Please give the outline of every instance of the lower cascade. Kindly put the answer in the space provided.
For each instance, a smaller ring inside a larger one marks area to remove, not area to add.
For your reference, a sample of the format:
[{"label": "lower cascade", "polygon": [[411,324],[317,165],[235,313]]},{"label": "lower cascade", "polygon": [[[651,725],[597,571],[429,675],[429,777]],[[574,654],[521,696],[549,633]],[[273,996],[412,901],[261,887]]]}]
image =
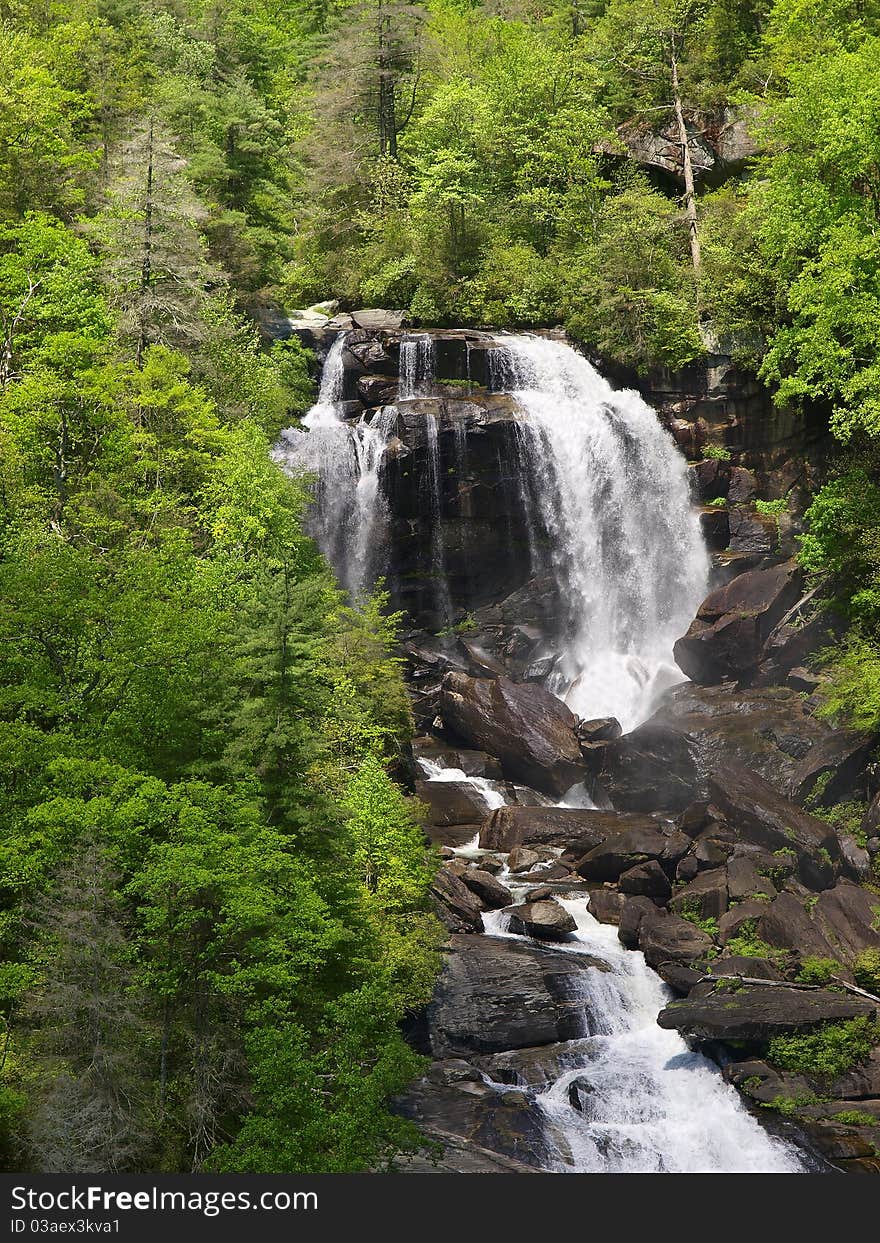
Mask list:
[{"label": "lower cascade", "polygon": [[[484,387],[491,394],[507,394],[513,403],[517,448],[511,489],[522,506],[532,581],[550,578],[558,606],[530,658],[537,679],[582,719],[616,717],[626,733],[647,719],[663,691],[683,678],[671,655],[674,641],[686,631],[707,588],[709,562],[688,490],[685,461],[649,406],[635,392],[616,392],[588,361],[560,339],[502,335],[491,340]],[[622,947],[615,928],[589,915],[583,894],[566,894],[564,886],[554,893],[574,929],[552,949],[584,961],[573,976],[584,1033],[568,1041],[562,1063],[526,1082],[498,1082],[488,1070],[483,1079],[498,1093],[527,1092],[542,1137],[532,1167],[558,1172],[801,1172],[809,1159],[754,1118],[712,1062],[655,1021],[672,993],[638,952]],[[336,338],[326,361],[319,398],[300,429],[285,431],[275,456],[289,470],[317,476],[311,529],[346,587],[354,596],[391,571],[387,534],[391,505],[384,475],[402,426],[418,422],[425,452],[418,496],[431,534],[422,564],[431,580],[437,633],[457,616],[442,523],[448,503],[445,479],[468,462],[471,352],[453,423],[455,462],[444,461],[438,421],[449,413],[431,391],[436,352],[429,333],[402,340],[398,359],[399,387],[387,404],[350,419],[343,393],[345,333]],[[423,780],[468,788],[486,814],[518,800],[513,786],[467,773],[453,763],[420,757]],[[531,939],[512,930],[509,910],[484,913],[486,935],[531,944]],[[518,904],[530,886],[505,866],[497,876]],[[559,807],[592,806],[582,786],[554,804]],[[480,856],[476,837],[455,852],[464,858]]]}]

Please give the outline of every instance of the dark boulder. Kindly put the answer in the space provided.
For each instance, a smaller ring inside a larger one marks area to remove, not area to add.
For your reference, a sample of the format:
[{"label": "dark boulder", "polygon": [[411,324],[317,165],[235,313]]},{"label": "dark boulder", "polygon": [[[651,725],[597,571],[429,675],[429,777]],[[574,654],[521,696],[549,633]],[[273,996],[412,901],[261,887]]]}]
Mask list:
[{"label": "dark boulder", "polygon": [[709,787],[712,800],[743,839],[773,851],[782,849],[792,851],[796,854],[798,874],[805,885],[820,890],[830,886],[842,861],[839,843],[831,826],[806,812],[777,792],[769,783],[755,773],[736,764],[730,764],[710,778]]},{"label": "dark boulder", "polygon": [[446,929],[454,933],[478,933],[483,931],[483,926],[480,901],[448,867],[442,867],[435,877],[430,890],[434,908],[438,918]]},{"label": "dark boulder", "polygon": [[757,489],[757,482],[753,473],[744,467],[735,466],[730,469],[730,479],[727,494],[728,501],[731,505],[740,504],[746,504],[752,501],[755,497]]},{"label": "dark boulder", "polygon": [[755,859],[736,852],[729,858],[726,866],[728,897],[731,902],[738,902],[751,897],[761,896],[773,899],[778,891],[772,881],[766,876],[762,875]]},{"label": "dark boulder", "polygon": [[739,679],[757,666],[764,643],[776,624],[799,597],[803,574],[793,561],[769,568],[747,571],[713,592],[704,600],[687,634],[676,642],[674,649],[675,660],[688,677],[699,683],[715,683],[729,679]]},{"label": "dark boulder", "polygon": [[511,903],[512,896],[509,890],[494,876],[481,868],[466,868],[460,877],[465,886],[474,893],[486,909],[496,909],[504,907]]},{"label": "dark boulder", "polygon": [[728,955],[713,960],[706,965],[705,974],[716,977],[733,976],[780,981],[784,979],[783,973],[769,959],[752,956]]},{"label": "dark boulder", "polygon": [[551,1044],[588,1035],[597,1028],[597,1021],[585,1008],[581,981],[585,968],[607,969],[595,959],[566,950],[555,950],[535,943],[508,938],[452,936],[450,951],[428,1011],[429,1041],[435,1057],[488,1053]]},{"label": "dark boulder", "polygon": [[658,827],[629,828],[610,837],[583,856],[576,864],[576,871],[586,879],[598,881],[616,881],[621,874],[640,864],[652,859],[672,866],[672,871],[677,860],[682,857],[690,846],[690,841],[685,835],[673,830],[662,832]]},{"label": "dark boulder", "polygon": [[835,957],[848,964],[858,954],[867,949],[880,949],[880,895],[856,884],[843,880],[821,894],[812,911],[812,921],[833,948]]},{"label": "dark boulder", "polygon": [[558,698],[536,684],[516,684],[503,677],[494,680],[476,679],[451,671],[443,679],[440,703],[443,719],[447,726],[467,744],[498,757],[506,776],[524,781],[537,789],[559,797],[586,775],[576,731],[577,718]]},{"label": "dark boulder", "polygon": [[685,683],[668,691],[652,717],[627,735],[604,746],[598,780],[614,806],[620,810],[679,814],[695,801],[700,804],[709,799],[708,775],[732,761],[763,775],[779,792],[788,795],[797,770],[810,749],[830,736],[830,726],[811,715],[801,696],[785,686],[735,689],[729,685],[707,686]]},{"label": "dark boulder", "polygon": [[757,904],[762,908],[755,922],[756,935],[764,942],[772,947],[795,952],[801,957],[835,958],[835,953],[819,926],[810,916],[803,902],[792,893],[783,892],[770,903]]},{"label": "dark boulder", "polygon": [[663,976],[663,966],[670,962],[679,964],[690,965],[705,958],[714,948],[712,938],[694,924],[673,914],[658,913],[658,917],[649,917],[642,920],[639,932],[639,947],[645,955],[646,962]]},{"label": "dark boulder", "polygon": [[669,899],[671,892],[670,882],[659,863],[652,859],[645,863],[637,865],[621,874],[619,880],[619,888],[622,893],[646,896],[664,902]]},{"label": "dark boulder", "polygon": [[576,731],[578,738],[582,743],[591,744],[613,740],[622,736],[622,727],[615,717],[602,718],[578,721]]},{"label": "dark boulder", "polygon": [[599,922],[605,924],[618,924],[622,907],[625,897],[615,889],[601,887],[591,891],[587,902],[587,908],[590,914]]},{"label": "dark boulder", "polygon": [[480,823],[489,813],[489,806],[475,787],[466,781],[416,781],[416,795],[428,808],[428,821],[431,825],[442,826]]},{"label": "dark boulder", "polygon": [[554,807],[517,807],[505,806],[492,812],[481,829],[480,843],[484,848],[502,851],[508,851],[519,845],[563,846],[571,853],[583,854],[623,828],[636,827],[654,827],[656,822],[645,816],[631,816],[597,810]]},{"label": "dark boulder", "polygon": [[701,872],[683,888],[676,891],[669,904],[670,909],[678,915],[692,914],[701,919],[719,919],[726,911],[728,906],[727,869],[715,869]]},{"label": "dark boulder", "polygon": [[509,918],[510,931],[543,940],[557,941],[566,939],[577,928],[576,921],[558,902],[551,900],[545,901],[532,901],[508,908],[506,912]]},{"label": "dark boulder", "polygon": [[[867,790],[866,767],[878,741],[876,733],[858,733],[847,730],[836,730],[811,748],[792,776],[790,788],[791,797],[802,803],[812,795],[820,806],[831,806],[852,797],[865,797]],[[820,791],[815,788],[820,779],[824,779]]]},{"label": "dark boulder", "polygon": [[766,555],[776,552],[779,546],[779,526],[775,516],[758,513],[743,507],[733,507],[730,511],[730,536],[729,551],[734,552]]},{"label": "dark boulder", "polygon": [[769,986],[745,986],[730,988],[721,983],[697,998],[692,995],[685,1000],[671,1003],[658,1016],[658,1023],[662,1028],[678,1030],[682,1035],[702,1040],[738,1041],[760,1045],[778,1034],[808,1030],[822,1023],[864,1017],[876,1019],[877,1005],[857,997],[822,989],[808,990]]},{"label": "dark boulder", "polygon": [[627,949],[637,949],[643,923],[661,917],[662,913],[651,899],[643,896],[632,896],[626,898],[620,907],[618,917],[618,939]]}]

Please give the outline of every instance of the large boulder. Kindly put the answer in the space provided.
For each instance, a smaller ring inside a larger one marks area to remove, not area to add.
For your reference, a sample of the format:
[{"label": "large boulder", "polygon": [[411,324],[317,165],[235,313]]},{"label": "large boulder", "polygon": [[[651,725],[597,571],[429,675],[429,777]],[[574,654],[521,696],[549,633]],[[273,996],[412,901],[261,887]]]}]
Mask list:
[{"label": "large boulder", "polygon": [[443,679],[440,703],[444,723],[466,744],[497,756],[507,777],[524,781],[542,791],[559,797],[586,775],[576,731],[577,719],[568,707],[544,688],[531,683],[515,683],[505,678],[479,679],[450,671]]},{"label": "large boulder", "polygon": [[463,884],[476,895],[486,909],[497,909],[505,907],[512,902],[511,892],[494,876],[481,868],[466,868],[460,875]]},{"label": "large boulder", "polygon": [[722,868],[700,872],[692,881],[676,891],[669,904],[671,910],[678,915],[693,915],[700,919],[719,919],[726,912],[728,905],[728,891],[726,870]]},{"label": "large boulder", "polygon": [[484,823],[480,833],[480,845],[485,849],[509,851],[520,845],[562,846],[576,856],[583,855],[609,837],[628,829],[654,829],[658,825],[653,817],[599,810],[556,807],[519,807],[505,806],[492,812]]},{"label": "large boulder", "polygon": [[711,593],[703,602],[687,634],[677,641],[674,648],[675,660],[686,675],[698,683],[715,683],[732,679],[737,680],[752,672],[759,662],[764,644],[775,626],[799,598],[803,579],[802,572],[793,561],[770,568],[747,571]]},{"label": "large boulder", "polygon": [[623,738],[609,742],[604,748],[599,783],[617,810],[681,812],[696,800],[707,800],[709,775],[732,761],[764,776],[781,793],[789,795],[798,770],[811,749],[828,739],[833,732],[827,724],[811,715],[801,696],[791,688],[777,687],[735,689],[730,686],[704,686],[686,682],[667,691],[654,715]]},{"label": "large boulder", "polygon": [[416,793],[420,801],[428,806],[428,823],[438,826],[479,824],[489,813],[489,806],[478,790],[467,781],[416,781]]},{"label": "large boulder", "polygon": [[710,778],[709,787],[712,800],[741,838],[772,851],[778,850],[793,851],[796,857],[798,874],[805,885],[816,890],[822,890],[832,885],[842,860],[839,842],[831,826],[806,812],[777,792],[769,783],[755,773],[736,764],[729,764]]},{"label": "large boulder", "polygon": [[430,893],[435,912],[439,920],[448,931],[455,933],[478,933],[484,931],[481,912],[482,904],[478,899],[449,868],[444,867],[439,870],[432,883]]},{"label": "large boulder", "polygon": [[585,969],[606,970],[605,965],[585,955],[509,938],[451,936],[450,950],[427,1015],[430,1046],[435,1057],[488,1053],[551,1044],[588,1035],[599,1029],[602,1016],[592,1016],[584,1003],[582,982]]},{"label": "large boulder", "polygon": [[876,1020],[878,1009],[876,1004],[854,996],[823,989],[805,990],[775,986],[756,986],[728,987],[723,984],[701,986],[685,1000],[671,1003],[659,1014],[657,1022],[662,1028],[678,1030],[682,1035],[702,1040],[735,1041],[760,1044],[779,1034],[809,1030],[823,1023],[865,1017]]},{"label": "large boulder", "polygon": [[648,827],[629,828],[610,837],[583,856],[576,864],[576,871],[586,879],[594,881],[615,881],[625,872],[651,859],[670,866],[674,873],[674,865],[690,847],[690,839],[673,828],[665,832],[655,825]]},{"label": "large boulder", "polygon": [[776,949],[792,951],[801,957],[834,958],[836,954],[819,927],[811,918],[803,902],[790,892],[783,892],[770,903],[740,904],[737,911],[746,906],[755,911],[754,920],[755,934],[759,940]]},{"label": "large boulder", "polygon": [[668,980],[670,975],[666,969],[670,964],[689,966],[706,958],[714,949],[712,938],[695,924],[676,915],[657,912],[656,916],[649,913],[642,919],[639,931],[639,947],[644,954],[647,963]]},{"label": "large boulder", "polygon": [[531,901],[507,909],[510,931],[543,940],[557,941],[564,940],[577,929],[576,920],[555,900]]},{"label": "large boulder", "polygon": [[821,894],[812,911],[812,918],[841,961],[847,963],[864,950],[871,949],[880,950],[880,895],[856,884],[843,880]]}]

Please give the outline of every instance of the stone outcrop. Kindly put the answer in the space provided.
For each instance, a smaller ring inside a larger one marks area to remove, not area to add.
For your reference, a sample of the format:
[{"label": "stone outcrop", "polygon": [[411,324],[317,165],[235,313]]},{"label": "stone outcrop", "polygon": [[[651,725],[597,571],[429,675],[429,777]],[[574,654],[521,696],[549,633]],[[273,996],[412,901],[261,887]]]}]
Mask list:
[{"label": "stone outcrop", "polygon": [[576,731],[576,718],[564,704],[549,692],[536,685],[514,683],[504,677],[492,680],[478,679],[450,672],[443,679],[440,702],[444,723],[466,745],[490,752],[497,757],[506,776],[522,780],[552,795],[560,796],[586,775]]},{"label": "stone outcrop", "polygon": [[[736,688],[729,685],[702,686],[687,682],[667,692],[653,717],[620,739],[607,743],[594,770],[600,788],[618,810],[678,814],[695,800],[708,798],[710,775],[731,763],[747,768],[764,778],[779,792],[789,796],[805,789],[805,762],[814,748],[823,747],[817,756],[840,752],[843,738],[850,737],[854,755],[864,757],[864,737],[836,731],[810,713],[810,706],[796,690],[781,686]],[[864,773],[857,760],[833,774],[835,800],[860,796],[864,789]],[[824,758],[816,767],[826,772]]]},{"label": "stone outcrop", "polygon": [[670,1003],[657,1018],[661,1027],[674,1029],[691,1038],[702,1040],[725,1040],[760,1045],[776,1035],[812,1029],[823,1023],[863,1017],[876,1021],[879,1005],[857,997],[822,989],[806,990],[768,986],[745,986],[730,988],[721,983],[716,986],[709,985],[694,991],[687,1000]]},{"label": "stone outcrop", "polygon": [[754,671],[760,660],[764,646],[774,628],[802,594],[803,573],[793,561],[781,565],[745,572],[712,593],[704,600],[688,633],[674,645],[675,659],[685,674],[697,683],[712,683],[743,678]]},{"label": "stone outcrop", "polygon": [[428,1011],[429,1042],[435,1056],[443,1057],[487,1053],[551,1044],[588,1035],[595,1026],[585,1007],[578,977],[586,969],[602,970],[605,966],[586,956],[509,939],[453,936],[441,978]]}]

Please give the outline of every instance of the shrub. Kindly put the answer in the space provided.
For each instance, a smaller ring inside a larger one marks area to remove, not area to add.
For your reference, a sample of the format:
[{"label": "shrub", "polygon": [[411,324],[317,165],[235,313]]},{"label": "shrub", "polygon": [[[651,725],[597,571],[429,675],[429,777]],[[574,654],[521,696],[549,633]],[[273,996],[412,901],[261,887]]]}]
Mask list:
[{"label": "shrub", "polygon": [[821,985],[829,983],[840,969],[840,964],[834,959],[811,956],[807,956],[802,959],[800,969],[797,978],[799,982],[810,984]]},{"label": "shrub", "polygon": [[880,996],[880,950],[870,948],[858,953],[852,965],[852,972],[857,984],[871,993]]},{"label": "shrub", "polygon": [[772,947],[757,935],[756,920],[750,918],[741,925],[736,935],[728,940],[726,947],[728,953],[735,956],[764,958],[773,961],[782,961],[785,956],[785,951]]},{"label": "shrub", "polygon": [[768,1060],[779,1068],[796,1073],[832,1078],[867,1060],[873,1048],[880,1040],[880,1025],[866,1018],[856,1018],[851,1020],[824,1024],[813,1032],[774,1036],[767,1044],[766,1053]]},{"label": "shrub", "polygon": [[768,515],[777,516],[788,510],[788,502],[786,498],[780,498],[776,500],[756,500],[754,503],[755,510],[761,514]]},{"label": "shrub", "polygon": [[726,446],[718,444],[710,443],[702,447],[702,455],[704,459],[726,460],[730,460],[731,456],[730,450]]}]

